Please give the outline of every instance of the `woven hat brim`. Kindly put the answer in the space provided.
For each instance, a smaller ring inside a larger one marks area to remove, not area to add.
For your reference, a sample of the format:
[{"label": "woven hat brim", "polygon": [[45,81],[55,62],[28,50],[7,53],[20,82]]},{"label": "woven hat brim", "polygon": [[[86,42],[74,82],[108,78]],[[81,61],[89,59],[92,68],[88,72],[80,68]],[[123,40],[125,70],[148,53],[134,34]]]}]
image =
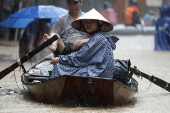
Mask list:
[{"label": "woven hat brim", "polygon": [[72,27],[80,31],[81,31],[85,32],[82,25],[81,21],[84,20],[93,19],[94,20],[98,20],[99,22],[100,24],[101,22],[102,27],[101,25],[102,29],[101,30],[105,32],[109,32],[109,31],[113,30],[113,25],[105,18],[97,11],[94,9],[91,10],[80,17],[74,21],[73,21],[71,25],[72,25]]}]

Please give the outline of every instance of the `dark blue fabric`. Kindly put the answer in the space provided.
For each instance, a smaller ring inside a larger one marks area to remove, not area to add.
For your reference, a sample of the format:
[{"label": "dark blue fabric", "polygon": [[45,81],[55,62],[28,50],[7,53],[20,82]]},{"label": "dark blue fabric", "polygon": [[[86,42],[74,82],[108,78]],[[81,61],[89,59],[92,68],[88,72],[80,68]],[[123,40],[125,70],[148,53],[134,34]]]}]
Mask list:
[{"label": "dark blue fabric", "polygon": [[153,48],[157,51],[168,50],[170,50],[170,18],[168,12],[169,14],[169,8],[168,6],[164,6],[160,9],[160,13],[161,15],[156,24],[155,40],[155,48]]}]

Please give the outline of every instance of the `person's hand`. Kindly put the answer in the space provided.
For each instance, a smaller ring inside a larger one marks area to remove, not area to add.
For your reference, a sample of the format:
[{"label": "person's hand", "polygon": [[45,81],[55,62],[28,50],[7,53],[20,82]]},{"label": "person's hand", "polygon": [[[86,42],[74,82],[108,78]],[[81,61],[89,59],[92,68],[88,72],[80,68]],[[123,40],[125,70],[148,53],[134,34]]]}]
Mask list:
[{"label": "person's hand", "polygon": [[52,53],[48,55],[44,58],[46,59],[50,59],[50,61],[53,57],[54,59],[54,54]]},{"label": "person's hand", "polygon": [[42,38],[43,42],[45,42],[50,39],[50,36],[48,34],[44,34],[43,39]]},{"label": "person's hand", "polygon": [[75,40],[73,44],[73,47],[76,49],[83,45],[84,43],[88,42],[89,39],[83,39],[81,40]]},{"label": "person's hand", "polygon": [[83,43],[82,40],[75,40],[73,44],[73,47],[76,49],[80,47]]},{"label": "person's hand", "polygon": [[59,62],[59,57],[54,57],[56,58],[52,58],[50,63],[53,64],[55,64]]}]

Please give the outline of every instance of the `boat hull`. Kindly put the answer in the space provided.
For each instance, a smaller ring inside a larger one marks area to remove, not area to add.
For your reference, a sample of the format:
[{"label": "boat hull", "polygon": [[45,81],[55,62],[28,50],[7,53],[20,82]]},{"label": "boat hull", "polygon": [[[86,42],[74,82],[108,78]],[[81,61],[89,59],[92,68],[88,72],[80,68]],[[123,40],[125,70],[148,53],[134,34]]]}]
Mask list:
[{"label": "boat hull", "polygon": [[117,106],[127,104],[134,96],[137,91],[134,90],[120,82],[114,79],[109,79],[86,77],[69,75],[65,75],[55,78],[39,82],[34,83],[32,82],[28,82],[28,80],[27,76],[23,75],[22,75],[21,79],[22,83],[26,86],[32,96],[37,100],[42,102],[53,103],[76,103],[90,105],[98,105]]}]

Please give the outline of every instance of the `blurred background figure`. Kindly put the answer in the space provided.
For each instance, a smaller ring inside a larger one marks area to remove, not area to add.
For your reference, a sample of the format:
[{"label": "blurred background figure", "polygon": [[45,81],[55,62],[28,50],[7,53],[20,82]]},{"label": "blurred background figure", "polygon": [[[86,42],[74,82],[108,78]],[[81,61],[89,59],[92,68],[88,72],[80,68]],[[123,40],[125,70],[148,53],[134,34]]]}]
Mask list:
[{"label": "blurred background figure", "polygon": [[151,9],[149,12],[145,14],[143,19],[144,21],[145,26],[155,26],[157,19],[157,17],[155,16],[153,11]]},{"label": "blurred background figure", "polygon": [[113,8],[111,8],[111,4],[107,1],[105,1],[103,5],[104,9],[104,10],[100,12],[102,15],[103,16],[112,24],[114,25],[117,24],[117,14]]},{"label": "blurred background figure", "polygon": [[157,51],[166,50],[170,51],[170,19],[169,15],[170,11],[170,7],[166,6],[162,6],[164,7],[160,8],[160,17],[157,22],[156,25],[155,40],[155,48],[153,48]]},{"label": "blurred background figure", "polygon": [[[31,51],[39,46],[43,43],[42,38],[45,32],[46,33],[49,35],[50,35],[53,29],[52,29],[53,27],[52,26],[48,26],[48,23],[52,22],[51,21],[51,19],[34,19],[33,21],[29,23],[25,29],[23,34],[20,40],[19,45],[19,54],[20,58],[21,58]],[[36,62],[37,61],[43,58],[47,55],[51,53],[50,52],[48,49],[45,49],[43,50],[35,56],[33,60]]]},{"label": "blurred background figure", "polygon": [[130,26],[136,26],[137,24],[141,24],[140,15],[140,14],[138,6],[138,2],[135,0],[130,0],[130,6],[125,9],[125,25]]},{"label": "blurred background figure", "polygon": [[168,6],[168,12],[167,10],[168,14],[167,12],[168,17],[170,17],[170,6]]}]

